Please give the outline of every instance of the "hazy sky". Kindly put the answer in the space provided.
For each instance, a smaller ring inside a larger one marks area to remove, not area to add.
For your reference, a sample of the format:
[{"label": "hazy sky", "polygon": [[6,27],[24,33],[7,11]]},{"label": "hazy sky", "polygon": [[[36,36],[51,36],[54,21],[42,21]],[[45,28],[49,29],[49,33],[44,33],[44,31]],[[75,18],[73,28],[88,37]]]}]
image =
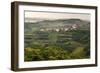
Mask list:
[{"label": "hazy sky", "polygon": [[74,18],[86,20],[90,20],[90,14],[78,13],[60,13],[46,12],[35,12],[25,11],[25,18],[29,18],[38,19],[48,19],[52,20],[57,19],[69,19]]}]

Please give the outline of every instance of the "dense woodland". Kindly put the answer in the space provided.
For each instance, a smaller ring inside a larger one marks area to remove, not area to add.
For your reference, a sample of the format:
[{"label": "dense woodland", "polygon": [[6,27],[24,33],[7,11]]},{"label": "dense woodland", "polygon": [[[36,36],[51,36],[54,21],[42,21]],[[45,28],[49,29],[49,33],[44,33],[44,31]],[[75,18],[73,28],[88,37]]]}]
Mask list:
[{"label": "dense woodland", "polygon": [[[63,23],[61,22],[64,22],[65,21],[60,21],[63,26],[56,25],[56,24],[60,23],[56,21],[44,21],[36,23],[25,23],[25,27],[24,38],[25,42],[24,40],[25,47],[24,45],[25,50],[24,55],[25,55],[24,58],[25,61],[36,61],[53,60],[62,60],[69,59],[67,60],[72,59],[81,59],[90,58],[90,33],[89,22],[84,21],[80,20],[76,20],[72,19],[73,20],[68,20],[65,24]],[[41,24],[45,24],[43,25],[40,25]],[[67,22],[68,25],[66,25]],[[77,25],[75,24],[78,23]],[[45,29],[44,26],[44,25],[45,25]],[[68,24],[69,23],[71,24]],[[39,24],[39,27],[38,25]],[[55,25],[57,26],[54,26]],[[51,28],[53,29],[50,29]],[[48,29],[50,30],[47,30]],[[66,29],[68,30],[65,30]]]}]

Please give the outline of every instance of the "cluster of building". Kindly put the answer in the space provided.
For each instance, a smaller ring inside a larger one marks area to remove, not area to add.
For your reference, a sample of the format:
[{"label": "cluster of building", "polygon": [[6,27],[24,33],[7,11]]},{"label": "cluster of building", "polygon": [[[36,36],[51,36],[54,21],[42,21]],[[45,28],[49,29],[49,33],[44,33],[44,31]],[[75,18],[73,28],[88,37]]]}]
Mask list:
[{"label": "cluster of building", "polygon": [[58,32],[62,31],[75,30],[79,27],[77,24],[73,24],[72,26],[67,26],[69,25],[57,27],[48,28],[46,27],[43,28],[40,28],[40,31],[53,31]]}]

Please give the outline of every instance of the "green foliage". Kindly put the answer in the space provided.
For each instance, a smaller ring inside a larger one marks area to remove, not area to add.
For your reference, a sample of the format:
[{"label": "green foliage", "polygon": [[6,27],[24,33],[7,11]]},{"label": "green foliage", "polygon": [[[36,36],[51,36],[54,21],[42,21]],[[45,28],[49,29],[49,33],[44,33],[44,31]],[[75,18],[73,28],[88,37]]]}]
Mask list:
[{"label": "green foliage", "polygon": [[85,54],[83,50],[85,49],[82,47],[78,47],[75,49],[74,50],[70,55],[72,59],[76,59],[76,58],[80,59],[84,58]]},{"label": "green foliage", "polygon": [[66,50],[60,48],[55,46],[51,46],[43,49],[37,49],[29,48],[25,48],[25,61],[33,61],[46,60],[56,60],[60,59],[58,60],[68,59],[69,57]]},{"label": "green foliage", "polygon": [[24,56],[25,54],[24,60],[27,61],[37,61],[52,60],[58,60],[73,59],[80,59],[89,58],[90,56],[90,33],[89,35],[90,31],[88,30],[81,30],[77,29],[79,30],[71,30],[66,32],[62,32],[62,31],[58,33],[59,32],[35,32],[34,35],[36,36],[31,36],[32,39],[28,39],[32,42],[28,43],[26,42],[24,43],[28,45],[25,45],[25,49],[24,49],[25,51]]}]

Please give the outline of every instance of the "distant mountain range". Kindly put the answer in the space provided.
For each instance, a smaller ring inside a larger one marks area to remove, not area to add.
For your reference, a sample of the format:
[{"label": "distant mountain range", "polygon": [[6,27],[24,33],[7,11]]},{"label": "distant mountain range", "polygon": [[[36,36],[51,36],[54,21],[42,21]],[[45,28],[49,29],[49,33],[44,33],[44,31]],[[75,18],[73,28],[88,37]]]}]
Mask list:
[{"label": "distant mountain range", "polygon": [[41,30],[39,29],[44,29],[49,28],[54,29],[67,28],[74,28],[74,27],[78,29],[87,30],[91,29],[90,28],[90,22],[85,20],[77,19],[60,19],[56,20],[36,20],[38,21],[34,20],[34,22],[25,22],[24,27],[25,32],[29,33],[28,32],[30,33],[36,31]]}]

